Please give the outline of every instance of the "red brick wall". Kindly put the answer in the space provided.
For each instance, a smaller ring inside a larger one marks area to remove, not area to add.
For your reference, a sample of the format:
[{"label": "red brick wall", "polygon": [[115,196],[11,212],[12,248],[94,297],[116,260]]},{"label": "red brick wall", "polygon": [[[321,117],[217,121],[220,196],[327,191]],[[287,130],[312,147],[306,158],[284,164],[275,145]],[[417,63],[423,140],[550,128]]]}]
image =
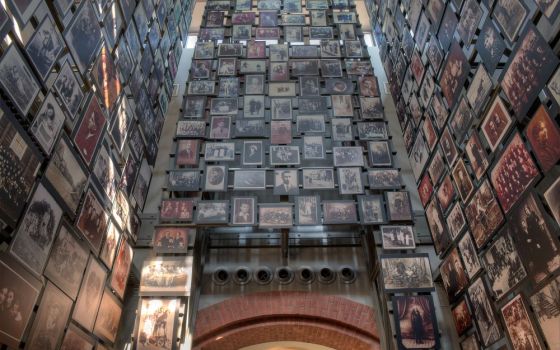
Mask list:
[{"label": "red brick wall", "polygon": [[341,350],[372,350],[379,349],[378,333],[373,308],[336,296],[323,295],[315,293],[282,291],[284,292],[268,292],[251,294],[229,299],[201,310],[197,313],[193,346],[197,350],[236,350],[245,346],[275,341],[298,341],[318,344]]}]

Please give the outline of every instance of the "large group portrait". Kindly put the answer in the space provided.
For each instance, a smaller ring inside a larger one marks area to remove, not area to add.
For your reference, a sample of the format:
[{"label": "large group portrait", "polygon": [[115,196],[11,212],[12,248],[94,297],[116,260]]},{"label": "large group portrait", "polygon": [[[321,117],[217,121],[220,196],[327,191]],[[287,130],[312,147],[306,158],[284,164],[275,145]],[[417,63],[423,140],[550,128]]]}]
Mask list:
[{"label": "large group portrait", "polygon": [[293,226],[293,204],[259,204],[258,213],[258,217],[259,227],[264,228],[285,228]]},{"label": "large group portrait", "polygon": [[465,209],[465,214],[475,241],[477,248],[481,248],[487,241],[504,220],[504,216],[494,195],[488,180],[485,180],[472,197]]},{"label": "large group portrait", "polygon": [[349,200],[331,200],[327,201],[322,201],[323,209],[324,224],[353,224],[358,222],[358,217],[356,207],[356,202]]},{"label": "large group portrait", "polygon": [[145,259],[141,272],[140,293],[141,296],[189,296],[190,292],[192,275],[192,257],[170,256]]},{"label": "large group portrait", "polygon": [[381,255],[381,262],[383,285],[385,292],[392,293],[412,291],[432,291],[434,287],[429,259],[427,254],[410,254],[390,255]]}]

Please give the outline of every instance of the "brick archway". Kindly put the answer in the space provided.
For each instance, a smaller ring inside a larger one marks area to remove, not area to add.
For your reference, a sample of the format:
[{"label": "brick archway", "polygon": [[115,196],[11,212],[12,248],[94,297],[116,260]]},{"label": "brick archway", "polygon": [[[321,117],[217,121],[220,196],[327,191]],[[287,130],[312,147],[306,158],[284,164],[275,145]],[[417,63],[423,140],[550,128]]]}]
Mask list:
[{"label": "brick archway", "polygon": [[340,350],[380,350],[378,334],[373,308],[339,297],[306,292],[293,292],[283,291],[256,293],[233,298],[200,310],[197,315],[193,345],[194,350],[236,350],[246,346],[277,341],[298,341],[321,345]]}]

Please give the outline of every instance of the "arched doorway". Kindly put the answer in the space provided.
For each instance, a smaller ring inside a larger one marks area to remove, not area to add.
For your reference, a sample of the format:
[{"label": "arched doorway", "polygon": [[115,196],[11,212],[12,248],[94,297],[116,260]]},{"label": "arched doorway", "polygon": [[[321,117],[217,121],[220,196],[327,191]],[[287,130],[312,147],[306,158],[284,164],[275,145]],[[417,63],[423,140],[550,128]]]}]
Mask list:
[{"label": "arched doorway", "polygon": [[226,300],[198,311],[193,344],[195,350],[236,350],[253,345],[278,341],[294,341],[320,345],[340,350],[373,350],[380,349],[378,334],[374,312],[371,307],[341,297],[305,292],[276,291],[250,294]]}]

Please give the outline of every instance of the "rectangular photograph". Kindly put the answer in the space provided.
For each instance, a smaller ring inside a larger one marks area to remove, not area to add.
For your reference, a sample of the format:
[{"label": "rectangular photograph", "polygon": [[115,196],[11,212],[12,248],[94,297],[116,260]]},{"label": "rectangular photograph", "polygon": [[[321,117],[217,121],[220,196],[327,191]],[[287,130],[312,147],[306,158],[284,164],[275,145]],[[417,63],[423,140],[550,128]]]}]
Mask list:
[{"label": "rectangular photograph", "polygon": [[199,200],[196,205],[196,216],[195,220],[197,224],[210,224],[229,223],[229,201],[209,200]]},{"label": "rectangular photograph", "polygon": [[382,195],[367,195],[363,196],[358,196],[358,204],[360,212],[360,216],[362,224],[367,224],[372,225],[386,223],[386,217],[383,199]]},{"label": "rectangular photograph", "polygon": [[320,204],[320,196],[297,196],[295,206],[296,204],[296,225],[321,225]]},{"label": "rectangular photograph", "polygon": [[405,225],[384,225],[380,227],[381,232],[382,242],[383,249],[388,250],[404,250],[415,249],[416,246],[414,233],[413,226]]},{"label": "rectangular photograph", "polygon": [[197,231],[192,228],[177,226],[161,226],[153,228],[155,229],[152,241],[153,250],[157,253],[186,253],[188,250],[189,235],[194,235]]},{"label": "rectangular photograph", "polygon": [[428,292],[434,290],[434,287],[429,259],[427,254],[383,254],[381,257],[381,266],[384,290],[388,293],[417,292]]},{"label": "rectangular photograph", "polygon": [[144,261],[141,273],[140,289],[139,292],[141,296],[189,296],[191,287],[193,257],[171,256],[166,256],[147,259]]},{"label": "rectangular photograph", "polygon": [[168,350],[173,350],[174,346],[173,341],[176,337],[177,325],[178,321],[177,317],[180,311],[180,299],[152,298],[142,298],[139,307],[139,311],[138,332],[136,338],[136,349],[141,350],[153,350],[157,349]]},{"label": "rectangular photograph", "polygon": [[293,204],[259,204],[259,227],[264,228],[288,228],[293,226]]},{"label": "rectangular photograph", "polygon": [[394,296],[392,299],[397,335],[397,341],[400,349],[431,349],[439,347],[439,338],[437,326],[437,320],[432,298],[430,295],[419,295],[417,296]]},{"label": "rectangular photograph", "polygon": [[349,200],[342,200],[338,201],[332,200],[322,202],[323,210],[324,224],[354,224],[358,223],[358,217],[356,207],[356,202]]},{"label": "rectangular photograph", "polygon": [[334,172],[333,168],[305,168],[307,169],[302,169],[303,187],[305,189],[334,189]]},{"label": "rectangular photograph", "polygon": [[249,225],[251,226],[256,224],[256,197],[232,197],[232,225]]}]

